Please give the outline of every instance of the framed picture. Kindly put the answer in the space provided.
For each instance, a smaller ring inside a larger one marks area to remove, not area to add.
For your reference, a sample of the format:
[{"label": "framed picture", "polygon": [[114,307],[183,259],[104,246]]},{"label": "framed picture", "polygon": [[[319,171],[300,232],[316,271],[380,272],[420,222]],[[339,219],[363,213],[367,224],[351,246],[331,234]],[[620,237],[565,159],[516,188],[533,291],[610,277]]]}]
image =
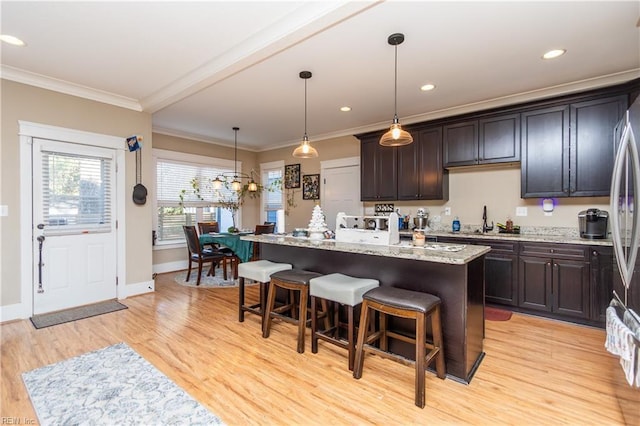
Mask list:
[{"label": "framed picture", "polygon": [[320,185],[320,174],[314,174],[312,175],[303,175],[303,200],[316,200],[320,198],[320,191],[319,193]]},{"label": "framed picture", "polygon": [[284,181],[285,185],[285,188],[300,188],[301,184],[300,183],[300,164],[294,164],[290,165],[285,165],[285,177]]}]

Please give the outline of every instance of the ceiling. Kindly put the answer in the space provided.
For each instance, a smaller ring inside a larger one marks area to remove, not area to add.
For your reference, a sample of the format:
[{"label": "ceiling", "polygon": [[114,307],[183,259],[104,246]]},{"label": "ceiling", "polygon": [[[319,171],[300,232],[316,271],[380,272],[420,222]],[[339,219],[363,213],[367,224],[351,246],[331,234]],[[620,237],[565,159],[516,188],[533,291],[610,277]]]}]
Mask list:
[{"label": "ceiling", "polygon": [[[314,141],[389,127],[394,111],[394,47],[386,43],[390,33],[405,33],[405,42],[398,46],[398,116],[403,124],[618,83],[640,77],[640,1],[524,2],[334,1],[66,2],[1,1],[1,33],[15,35],[27,43],[26,48],[1,44],[2,78],[72,94],[152,114],[154,131],[213,143],[234,145],[233,126],[239,126],[238,147],[258,151],[300,143],[305,127],[304,83],[298,73],[306,69],[314,74],[307,82],[307,134],[322,156],[322,144]],[[565,48],[568,53],[554,60],[541,60],[542,53],[553,48]],[[423,93],[419,87],[427,82],[437,85],[435,90]],[[351,112],[340,112],[339,107],[350,105]]]}]

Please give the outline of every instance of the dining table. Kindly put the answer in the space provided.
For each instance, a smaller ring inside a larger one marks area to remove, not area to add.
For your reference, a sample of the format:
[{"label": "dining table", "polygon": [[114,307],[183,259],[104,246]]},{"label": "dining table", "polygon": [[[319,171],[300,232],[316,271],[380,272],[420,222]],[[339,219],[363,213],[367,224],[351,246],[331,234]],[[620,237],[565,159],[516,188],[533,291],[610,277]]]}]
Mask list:
[{"label": "dining table", "polygon": [[240,240],[241,236],[251,235],[251,233],[241,233],[207,233],[199,235],[199,241],[201,246],[216,244],[227,247],[233,251],[235,255],[239,258],[242,263],[251,260],[253,253],[253,243],[250,241]]}]

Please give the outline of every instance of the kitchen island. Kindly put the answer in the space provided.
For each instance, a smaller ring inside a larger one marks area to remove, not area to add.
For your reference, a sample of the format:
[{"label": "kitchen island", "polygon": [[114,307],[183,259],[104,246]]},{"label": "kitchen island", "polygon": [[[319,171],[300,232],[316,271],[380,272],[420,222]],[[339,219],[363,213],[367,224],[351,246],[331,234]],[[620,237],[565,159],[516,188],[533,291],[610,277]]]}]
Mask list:
[{"label": "kitchen island", "polygon": [[[304,238],[274,235],[243,236],[240,238],[260,244],[261,258],[273,261],[290,263],[296,268],[327,274],[337,272],[356,277],[378,279],[383,286],[391,286],[434,294],[442,300],[442,321],[447,373],[448,377],[464,383],[470,382],[483,357],[484,317],[484,255],[490,251],[490,247],[473,245],[428,244],[424,247],[414,247],[406,243],[392,246],[337,242],[333,240],[311,240]],[[415,352],[413,346],[404,342],[391,340],[389,350],[414,360]],[[413,333],[415,324],[407,320],[394,318],[389,320],[389,326],[401,332]]]}]

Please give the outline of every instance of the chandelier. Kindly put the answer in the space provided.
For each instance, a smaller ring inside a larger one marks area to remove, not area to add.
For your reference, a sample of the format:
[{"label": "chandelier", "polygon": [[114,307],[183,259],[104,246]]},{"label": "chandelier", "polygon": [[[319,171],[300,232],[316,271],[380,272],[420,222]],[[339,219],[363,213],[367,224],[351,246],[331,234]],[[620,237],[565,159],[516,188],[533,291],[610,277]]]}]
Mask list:
[{"label": "chandelier", "polygon": [[243,190],[242,178],[249,181],[246,189],[250,192],[258,192],[258,185],[253,178],[254,170],[251,170],[250,174],[243,173],[237,171],[237,133],[240,127],[233,127],[234,133],[234,171],[232,175],[231,172],[224,172],[218,175],[212,182],[213,189],[218,190],[222,189],[224,187],[230,187],[231,190],[238,192]]}]

